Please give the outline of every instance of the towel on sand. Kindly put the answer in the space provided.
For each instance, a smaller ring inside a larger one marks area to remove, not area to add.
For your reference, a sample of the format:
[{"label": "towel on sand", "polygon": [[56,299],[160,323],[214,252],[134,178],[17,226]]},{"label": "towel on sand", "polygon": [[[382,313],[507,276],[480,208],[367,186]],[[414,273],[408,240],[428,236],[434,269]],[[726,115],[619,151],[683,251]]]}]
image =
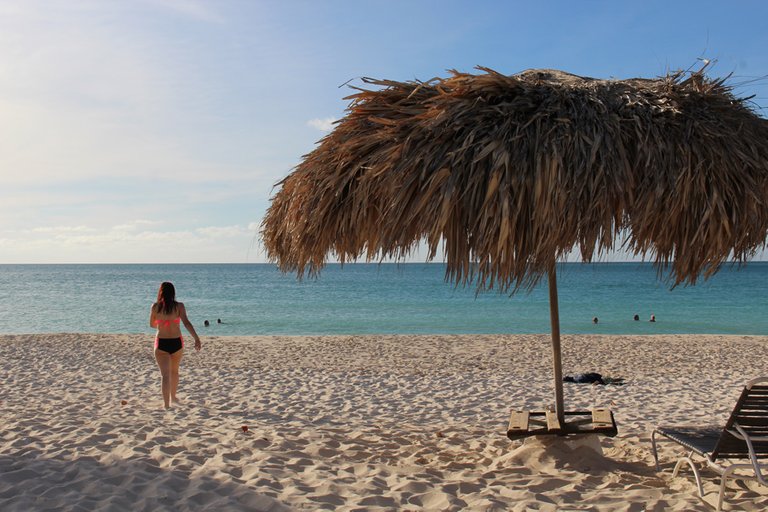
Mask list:
[{"label": "towel on sand", "polygon": [[603,377],[600,373],[589,372],[591,373],[583,373],[572,376],[565,376],[563,379],[564,382],[583,383],[599,384],[604,385],[624,385],[624,378]]}]

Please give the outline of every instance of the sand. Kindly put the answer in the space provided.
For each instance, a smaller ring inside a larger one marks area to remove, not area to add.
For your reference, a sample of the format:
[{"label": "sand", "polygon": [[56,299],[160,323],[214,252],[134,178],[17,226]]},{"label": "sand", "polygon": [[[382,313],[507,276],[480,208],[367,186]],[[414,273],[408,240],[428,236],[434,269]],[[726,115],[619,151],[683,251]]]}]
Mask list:
[{"label": "sand", "polygon": [[[616,438],[599,438],[603,456],[588,447],[546,446],[551,441],[532,439],[523,444],[506,439],[505,431],[511,408],[543,408],[553,402],[548,335],[481,336],[203,337],[203,352],[187,351],[181,368],[180,405],[164,411],[150,339],[146,335],[52,334],[0,336],[0,511],[65,510],[511,510],[678,511],[713,510],[719,479],[705,470],[705,499],[698,498],[690,470],[672,479],[672,466],[679,451],[672,443],[661,446],[662,473],[654,472],[649,433],[656,423],[724,423],[745,381],[768,372],[768,337],[728,336],[564,336],[564,373],[594,372],[626,379],[626,386],[564,384],[568,409],[610,406],[621,429]],[[768,510],[768,488],[734,481],[727,489],[725,510]]]}]

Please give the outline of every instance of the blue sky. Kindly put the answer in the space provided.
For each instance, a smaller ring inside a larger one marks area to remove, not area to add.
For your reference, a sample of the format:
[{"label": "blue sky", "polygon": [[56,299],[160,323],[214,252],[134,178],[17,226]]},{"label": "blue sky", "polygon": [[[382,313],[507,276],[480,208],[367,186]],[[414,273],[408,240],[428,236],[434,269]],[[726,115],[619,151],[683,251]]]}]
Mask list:
[{"label": "blue sky", "polygon": [[733,73],[739,95],[756,95],[755,105],[768,110],[768,80],[750,81],[768,75],[768,2],[650,1],[377,1],[17,0],[0,2],[0,263],[263,262],[257,230],[275,184],[312,149],[332,120],[342,117],[350,90],[340,85],[361,76],[405,80],[445,76],[450,68],[468,72],[480,64],[510,75],[528,68],[555,68],[596,77],[658,76],[675,69],[696,66],[698,58],[715,59],[714,75]]}]

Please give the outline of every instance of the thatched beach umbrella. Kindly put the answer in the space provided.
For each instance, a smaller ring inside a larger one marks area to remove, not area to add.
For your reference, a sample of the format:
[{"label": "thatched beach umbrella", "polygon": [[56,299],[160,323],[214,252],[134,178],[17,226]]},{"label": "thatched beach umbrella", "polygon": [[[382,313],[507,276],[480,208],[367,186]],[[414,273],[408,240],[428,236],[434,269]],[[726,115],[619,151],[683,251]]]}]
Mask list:
[{"label": "thatched beach umbrella", "polygon": [[358,88],[343,119],[281,183],[263,222],[262,235],[268,255],[284,271],[315,275],[331,256],[342,262],[406,257],[424,240],[432,260],[442,249],[447,266],[447,280],[510,292],[533,287],[546,274],[549,282],[557,415],[564,423],[558,310],[555,265],[577,248],[584,262],[619,247],[637,255],[647,256],[678,285],[713,275],[725,260],[744,262],[765,246],[768,229],[768,121],[754,114],[747,100],[736,98],[724,79],[710,79],[702,72],[680,72],[656,79],[600,80],[553,70],[530,70],[510,77],[482,67],[477,75],[452,72],[451,77],[419,83],[363,79],[373,90]]}]

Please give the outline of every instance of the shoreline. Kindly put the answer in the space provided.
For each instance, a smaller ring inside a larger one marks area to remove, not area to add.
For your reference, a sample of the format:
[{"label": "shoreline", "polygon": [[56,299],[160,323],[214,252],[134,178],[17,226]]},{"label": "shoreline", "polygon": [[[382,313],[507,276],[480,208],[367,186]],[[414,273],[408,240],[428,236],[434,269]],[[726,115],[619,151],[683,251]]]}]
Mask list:
[{"label": "shoreline", "polygon": [[[681,451],[662,445],[662,473],[653,470],[649,431],[658,423],[723,423],[745,382],[768,370],[768,335],[563,335],[563,374],[593,371],[627,380],[624,386],[565,385],[566,409],[608,405],[615,413],[620,435],[600,440],[604,458],[570,458],[508,440],[504,434],[511,408],[541,409],[553,401],[550,335],[378,335],[266,336],[203,336],[203,352],[186,351],[181,369],[180,406],[163,412],[150,337],[144,334],[60,334],[0,335],[0,372],[5,386],[1,406],[7,425],[0,437],[0,509],[25,510],[81,505],[93,510],[156,508],[290,510],[312,509],[513,510],[586,507],[592,510],[711,510],[698,497],[690,470],[673,479],[670,471]],[[731,509],[762,510],[768,507],[767,488],[730,483],[725,502]],[[715,503],[718,478],[704,471],[705,502]]]},{"label": "shoreline", "polygon": [[[196,328],[201,338],[248,339],[273,338],[292,338],[296,339],[317,338],[344,338],[355,337],[360,338],[375,337],[398,338],[428,338],[505,337],[551,337],[550,332],[512,333],[478,332],[474,333],[350,333],[280,334],[207,334],[204,327]],[[627,337],[638,338],[697,337],[701,337],[708,340],[719,338],[761,338],[768,341],[768,334],[733,334],[711,333],[676,333],[640,334],[631,332],[625,333],[561,333],[561,338],[623,338]],[[104,336],[153,337],[155,332],[97,332],[58,331],[54,332],[10,332],[0,333],[0,338],[19,337],[81,336]],[[191,335],[183,329],[182,334],[185,338]]]}]

